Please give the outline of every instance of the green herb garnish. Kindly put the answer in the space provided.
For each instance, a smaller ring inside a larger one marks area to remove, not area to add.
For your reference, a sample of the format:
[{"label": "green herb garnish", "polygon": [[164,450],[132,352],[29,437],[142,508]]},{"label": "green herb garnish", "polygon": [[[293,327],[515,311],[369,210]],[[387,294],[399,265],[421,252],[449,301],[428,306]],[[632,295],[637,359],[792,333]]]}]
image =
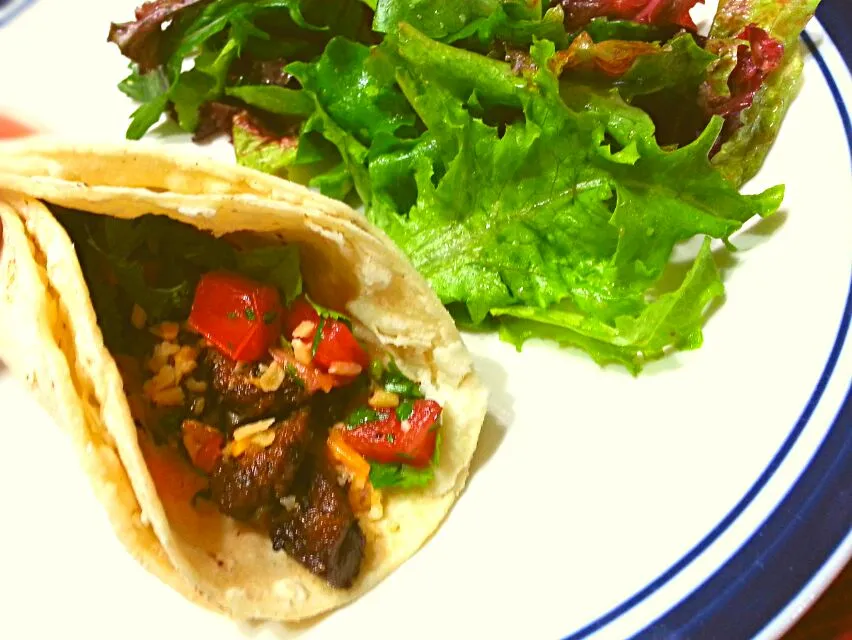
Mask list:
[{"label": "green herb garnish", "polygon": [[377,421],[382,419],[382,416],[376,411],[367,407],[360,407],[351,413],[344,423],[348,430],[352,430],[367,423]]},{"label": "green herb garnish", "polygon": [[397,415],[401,422],[402,421],[408,420],[411,415],[413,411],[413,401],[409,400],[405,400],[399,404],[396,410]]},{"label": "green herb garnish", "polygon": [[425,396],[420,389],[419,385],[408,378],[400,371],[392,359],[388,364],[381,378],[381,383],[386,391],[395,393],[404,398],[422,398]]},{"label": "green herb garnish", "polygon": [[256,320],[256,314],[254,310],[250,308],[247,308],[244,312],[246,319],[252,322]]},{"label": "green herb garnish", "polygon": [[290,380],[300,388],[303,389],[305,388],[305,383],[303,379],[299,376],[298,372],[293,364],[289,363],[285,366],[285,374],[289,380]]},{"label": "green herb garnish", "polygon": [[316,354],[322,339],[323,331],[325,322],[325,318],[321,317],[318,324],[313,340],[312,344],[311,351],[312,356],[316,356]]}]

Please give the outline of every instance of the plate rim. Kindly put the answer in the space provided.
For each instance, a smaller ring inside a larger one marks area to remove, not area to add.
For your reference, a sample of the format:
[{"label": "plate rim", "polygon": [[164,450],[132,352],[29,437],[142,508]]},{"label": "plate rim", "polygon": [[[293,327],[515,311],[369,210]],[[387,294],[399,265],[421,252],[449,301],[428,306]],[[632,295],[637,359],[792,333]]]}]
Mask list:
[{"label": "plate rim", "polygon": [[0,12],[0,28],[1,28],[13,20],[29,7],[37,1],[35,0],[11,0],[12,3],[4,12]]},{"label": "plate rim", "polygon": [[[806,609],[821,594],[852,557],[852,501],[840,505],[836,520],[828,526],[824,518],[803,517],[804,511],[812,516],[818,507],[852,486],[852,429],[843,430],[852,423],[852,383],[811,460],[759,526],[736,549],[731,556],[686,594],[631,634],[633,638],[689,638],[696,637],[749,638],[777,638],[796,622]],[[819,403],[843,351],[848,344],[852,302],[851,280],[837,334],[822,374],[801,415],[766,469],[743,497],[709,534],[649,584],[579,629],[567,634],[563,640],[581,640],[602,632],[653,595],[683,571],[730,527],[760,492],[789,453]],[[850,70],[852,70],[852,20],[841,13],[840,2],[823,2],[816,18]],[[801,38],[824,76],[840,116],[852,161],[852,118],[830,68],[808,32],[804,31]],[[791,570],[791,559],[810,547],[804,562]],[[815,539],[820,541],[819,548],[813,548]],[[788,576],[782,585],[780,576]]]},{"label": "plate rim", "polygon": [[[737,547],[734,553],[696,586],[651,621],[629,632],[638,638],[701,637],[746,637],[777,638],[793,625],[852,558],[852,500],[847,500],[829,531],[824,519],[812,517],[822,503],[852,486],[852,427],[852,406],[851,384],[815,453],[785,494],[772,508],[765,520]],[[617,606],[566,636],[564,640],[580,640],[603,631],[675,577],[727,530],[763,488],[794,445],[818,405],[845,347],[849,348],[849,331],[852,314],[852,285],[851,281],[837,334],[823,372],[803,411],[770,463],[746,494],[710,533],[658,577]],[[852,18],[842,14],[843,0],[823,0],[816,18],[850,70],[852,70]],[[852,156],[852,123],[848,109],[832,72],[807,30],[801,36],[827,83],[840,115]],[[779,579],[791,563],[790,548],[801,550],[803,540],[812,545],[817,538],[821,541],[782,586]],[[36,0],[13,0],[5,13],[0,13],[0,29],[35,4]],[[774,597],[752,598],[748,595],[765,592],[765,585],[771,585]],[[750,567],[759,562],[759,572]],[[852,106],[852,94],[845,98]]]}]

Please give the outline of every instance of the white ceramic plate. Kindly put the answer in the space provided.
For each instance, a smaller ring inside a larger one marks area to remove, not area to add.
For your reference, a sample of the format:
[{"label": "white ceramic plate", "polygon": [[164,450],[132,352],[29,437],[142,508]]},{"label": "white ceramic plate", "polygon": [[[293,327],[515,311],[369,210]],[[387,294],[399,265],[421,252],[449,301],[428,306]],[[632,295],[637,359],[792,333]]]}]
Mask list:
[{"label": "white ceramic plate", "polygon": [[[803,89],[761,174],[746,188],[752,192],[783,181],[788,189],[782,212],[743,231],[734,241],[741,249],[733,258],[719,247],[718,263],[725,266],[726,302],[707,323],[703,348],[651,365],[637,380],[617,369],[601,369],[583,355],[537,342],[520,354],[493,336],[466,336],[493,397],[469,485],[448,520],[426,547],[372,592],[353,605],[305,626],[237,624],[189,604],[137,566],[116,540],[64,436],[7,373],[0,373],[3,445],[0,484],[4,515],[0,535],[0,638],[46,638],[81,632],[89,638],[305,638],[570,637],[734,638],[779,635],[822,590],[852,554],[852,406],[847,398],[852,371],[852,345],[848,338],[852,268],[852,135],[844,100],[852,104],[852,82],[838,50],[816,20],[803,37],[810,50]],[[0,2],[0,112],[54,133],[84,139],[122,139],[132,105],[115,87],[126,71],[125,61],[105,39],[110,20],[128,19],[136,0]],[[835,1],[837,39],[850,38],[840,1]],[[148,140],[189,146],[186,138],[160,130]],[[228,145],[195,148],[230,161]]]}]

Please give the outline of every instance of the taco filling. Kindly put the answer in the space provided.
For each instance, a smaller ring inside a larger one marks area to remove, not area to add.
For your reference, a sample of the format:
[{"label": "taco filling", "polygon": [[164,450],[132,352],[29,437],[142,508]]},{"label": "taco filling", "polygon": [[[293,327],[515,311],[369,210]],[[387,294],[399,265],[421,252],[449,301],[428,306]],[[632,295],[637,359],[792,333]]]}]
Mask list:
[{"label": "taco filling", "polygon": [[213,509],[268,535],[273,549],[287,554],[334,587],[349,588],[358,575],[368,543],[358,520],[382,518],[382,491],[409,490],[428,485],[433,479],[439,442],[442,407],[401,372],[394,362],[358,339],[348,317],[319,305],[303,291],[297,245],[261,245],[236,235],[221,238],[159,215],[127,220],[53,208],[75,246],[107,346],[119,365],[145,459],[160,491],[165,483],[197,509]]}]

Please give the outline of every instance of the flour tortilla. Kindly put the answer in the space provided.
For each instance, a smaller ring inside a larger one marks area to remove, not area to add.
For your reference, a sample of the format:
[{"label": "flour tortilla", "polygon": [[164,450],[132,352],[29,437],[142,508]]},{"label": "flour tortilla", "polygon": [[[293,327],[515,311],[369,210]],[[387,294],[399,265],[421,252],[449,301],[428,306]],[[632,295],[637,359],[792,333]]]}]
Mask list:
[{"label": "flour tortilla", "polygon": [[[428,286],[385,235],[344,204],[320,196],[300,186],[250,170],[216,163],[193,155],[176,155],[143,143],[83,146],[42,140],[0,145],[0,220],[3,234],[0,260],[0,357],[17,377],[24,381],[75,442],[84,468],[109,515],[118,536],[142,565],[190,599],[239,619],[302,620],[337,607],[362,595],[412,555],[439,526],[465,483],[486,408],[486,394],[450,316]],[[137,434],[117,367],[104,342],[72,243],[44,203],[127,219],[149,214],[164,215],[218,235],[246,232],[263,241],[299,243],[306,289],[319,302],[350,314],[359,337],[395,358],[401,369],[444,406],[443,437],[435,482],[425,491],[386,492],[384,516],[377,522],[361,520],[368,542],[361,572],[352,589],[335,590],[283,553],[273,551],[268,538],[208,508],[195,509],[151,474],[155,461]]]}]

